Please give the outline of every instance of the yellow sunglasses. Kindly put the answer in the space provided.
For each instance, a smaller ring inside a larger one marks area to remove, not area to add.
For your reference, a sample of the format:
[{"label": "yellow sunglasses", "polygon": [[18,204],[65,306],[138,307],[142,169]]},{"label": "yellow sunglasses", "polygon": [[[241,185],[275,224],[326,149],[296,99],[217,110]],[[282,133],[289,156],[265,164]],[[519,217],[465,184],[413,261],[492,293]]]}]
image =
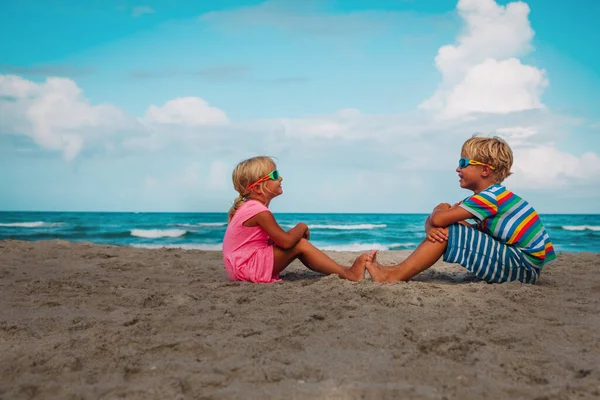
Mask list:
[{"label": "yellow sunglasses", "polygon": [[493,170],[497,169],[496,168],[488,164],[466,158],[460,158],[458,164],[459,168],[462,169],[466,168],[469,165],[479,165],[486,166]]}]

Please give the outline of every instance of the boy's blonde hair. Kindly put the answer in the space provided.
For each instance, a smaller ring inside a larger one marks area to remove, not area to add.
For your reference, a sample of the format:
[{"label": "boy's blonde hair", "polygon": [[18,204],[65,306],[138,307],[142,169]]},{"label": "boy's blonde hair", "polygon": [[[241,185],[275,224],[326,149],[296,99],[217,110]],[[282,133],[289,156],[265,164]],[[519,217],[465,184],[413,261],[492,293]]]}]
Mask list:
[{"label": "boy's blonde hair", "polygon": [[510,171],[513,163],[513,154],[511,149],[507,142],[498,136],[488,137],[479,137],[475,133],[472,138],[468,139],[463,145],[461,151],[461,156],[490,165],[496,168],[492,172],[495,183],[502,183],[506,178],[512,174]]},{"label": "boy's blonde hair", "polygon": [[[276,164],[269,156],[257,156],[240,162],[233,171],[232,178],[234,189],[239,193],[228,213],[228,220],[230,221],[239,207],[241,206],[250,192],[247,187],[268,174],[274,169],[276,169]],[[258,185],[264,192],[266,182],[262,182]]]}]

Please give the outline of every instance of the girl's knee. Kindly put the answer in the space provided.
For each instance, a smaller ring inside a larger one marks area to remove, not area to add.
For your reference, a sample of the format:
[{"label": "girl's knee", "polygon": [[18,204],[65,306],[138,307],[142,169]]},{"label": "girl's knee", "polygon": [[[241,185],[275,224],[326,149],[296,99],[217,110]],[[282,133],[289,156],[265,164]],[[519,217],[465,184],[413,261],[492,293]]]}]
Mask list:
[{"label": "girl's knee", "polygon": [[307,239],[303,238],[302,237],[298,243],[297,243],[295,247],[299,249],[304,249],[311,244],[309,242]]},{"label": "girl's knee", "polygon": [[303,238],[298,241],[298,242],[292,249],[296,254],[300,254],[305,252],[310,248],[308,247],[312,246],[309,242],[309,241],[304,238]]}]

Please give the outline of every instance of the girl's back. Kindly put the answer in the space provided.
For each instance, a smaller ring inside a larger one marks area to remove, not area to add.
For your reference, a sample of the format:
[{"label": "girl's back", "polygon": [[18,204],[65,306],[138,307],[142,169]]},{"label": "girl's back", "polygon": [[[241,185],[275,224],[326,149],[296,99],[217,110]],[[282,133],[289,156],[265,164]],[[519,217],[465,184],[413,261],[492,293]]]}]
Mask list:
[{"label": "girl's back", "polygon": [[261,212],[270,210],[258,201],[248,200],[237,209],[228,225],[223,242],[223,257],[226,270],[231,280],[248,280],[256,282],[272,282],[273,250],[269,243],[269,236],[260,226],[250,227],[243,226],[244,222]]}]

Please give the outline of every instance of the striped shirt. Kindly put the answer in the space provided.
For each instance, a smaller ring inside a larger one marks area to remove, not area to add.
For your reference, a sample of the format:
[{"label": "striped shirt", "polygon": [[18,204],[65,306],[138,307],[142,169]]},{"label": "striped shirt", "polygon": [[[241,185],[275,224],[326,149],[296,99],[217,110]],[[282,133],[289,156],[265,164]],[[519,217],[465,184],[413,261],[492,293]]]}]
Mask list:
[{"label": "striped shirt", "polygon": [[548,234],[537,213],[529,203],[499,184],[495,184],[477,194],[467,198],[461,203],[461,207],[471,213],[478,222],[477,226],[479,230],[492,236],[503,243],[519,248],[535,267],[541,268],[557,258]]}]

